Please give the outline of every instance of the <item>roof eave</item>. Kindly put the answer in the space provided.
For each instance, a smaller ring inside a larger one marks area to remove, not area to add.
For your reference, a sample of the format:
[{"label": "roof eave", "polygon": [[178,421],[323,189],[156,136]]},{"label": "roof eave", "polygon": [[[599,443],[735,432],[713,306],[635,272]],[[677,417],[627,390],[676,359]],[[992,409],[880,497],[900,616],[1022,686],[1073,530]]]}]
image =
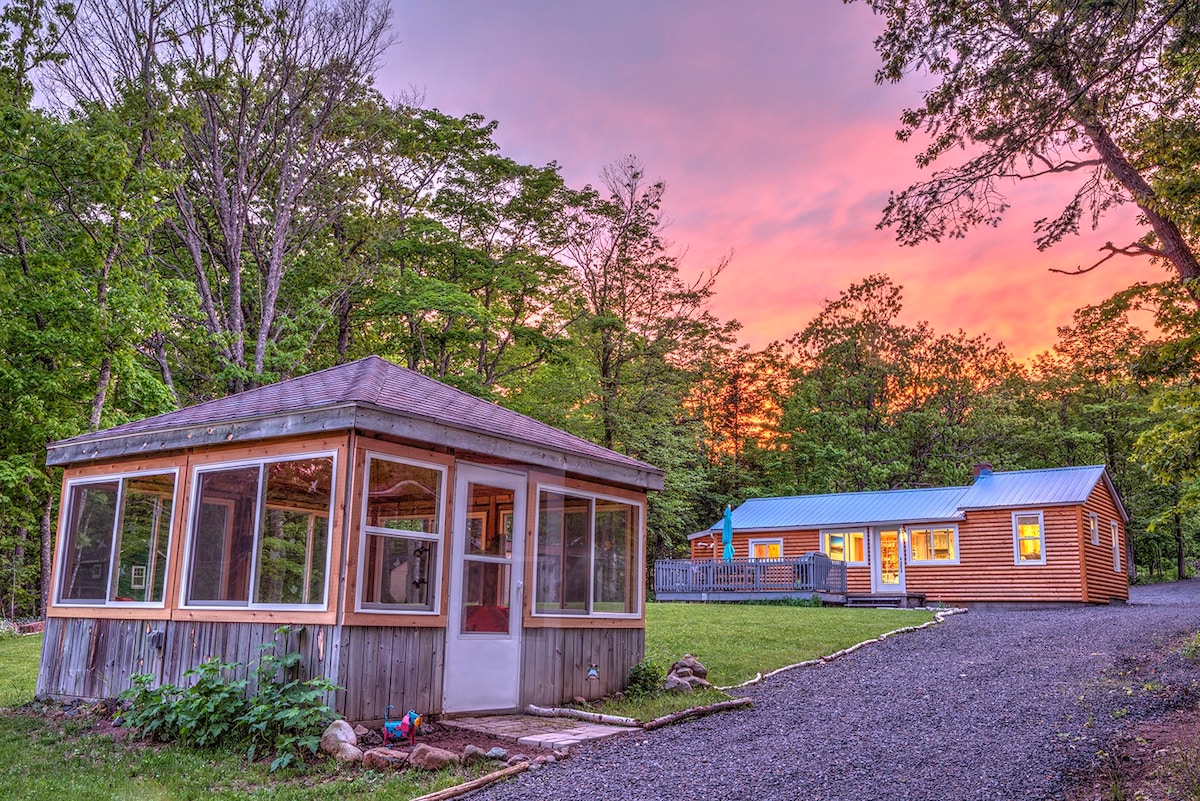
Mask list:
[{"label": "roof eave", "polygon": [[419,415],[403,415],[364,403],[344,403],[283,414],[258,416],[211,424],[189,425],[117,435],[85,438],[81,441],[65,440],[48,446],[47,464],[53,466],[239,442],[320,433],[357,428],[399,436],[417,441],[440,444],[558,471],[570,472],[649,490],[661,490],[664,485],[663,472],[649,465],[612,462],[500,436],[465,426],[450,426]]}]

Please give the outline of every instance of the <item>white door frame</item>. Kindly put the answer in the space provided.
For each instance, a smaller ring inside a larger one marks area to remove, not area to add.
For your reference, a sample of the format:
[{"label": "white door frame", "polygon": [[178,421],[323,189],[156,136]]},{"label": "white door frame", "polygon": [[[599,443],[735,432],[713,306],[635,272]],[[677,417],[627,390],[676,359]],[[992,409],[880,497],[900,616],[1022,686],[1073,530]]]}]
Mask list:
[{"label": "white door frame", "polygon": [[[459,462],[455,468],[455,489],[452,513],[450,581],[443,683],[443,713],[515,709],[519,708],[521,671],[521,643],[524,595],[524,555],[526,520],[527,476],[521,473]],[[511,558],[487,557],[488,562],[510,562],[508,631],[504,633],[472,633],[463,631],[464,580],[467,528],[467,502],[470,484],[484,485],[513,491],[513,530]]]},{"label": "white door frame", "polygon": [[[874,527],[871,531],[871,565],[872,593],[906,593],[905,558],[905,537],[898,527]],[[898,567],[898,582],[894,584],[884,583],[882,579],[882,549],[881,534],[884,532],[895,534],[896,540]]]}]

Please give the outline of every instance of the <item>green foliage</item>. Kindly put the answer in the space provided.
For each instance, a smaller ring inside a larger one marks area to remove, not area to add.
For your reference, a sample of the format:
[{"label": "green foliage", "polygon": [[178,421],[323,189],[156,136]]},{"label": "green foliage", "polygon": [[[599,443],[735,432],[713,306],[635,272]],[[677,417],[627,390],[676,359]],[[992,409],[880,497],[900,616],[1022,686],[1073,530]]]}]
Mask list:
[{"label": "green foliage", "polygon": [[[272,772],[317,751],[322,728],[332,719],[332,712],[323,700],[338,687],[325,678],[301,680],[287,677],[295,673],[302,659],[298,652],[275,655],[276,643],[262,644],[254,671],[256,680],[249,696],[250,680],[245,677],[248,667],[241,663],[227,663],[213,657],[184,674],[194,680],[189,686],[179,687],[169,684],[153,686],[154,677],[148,673],[133,677],[133,687],[121,695],[129,702],[128,725],[146,738],[204,749],[241,742],[247,746],[246,757],[251,761],[264,750],[273,751]],[[290,633],[286,626],[278,631],[285,636]]]},{"label": "green foliage", "polygon": [[649,696],[661,691],[666,672],[662,665],[654,660],[647,658],[630,668],[625,693],[629,697],[638,698]]}]

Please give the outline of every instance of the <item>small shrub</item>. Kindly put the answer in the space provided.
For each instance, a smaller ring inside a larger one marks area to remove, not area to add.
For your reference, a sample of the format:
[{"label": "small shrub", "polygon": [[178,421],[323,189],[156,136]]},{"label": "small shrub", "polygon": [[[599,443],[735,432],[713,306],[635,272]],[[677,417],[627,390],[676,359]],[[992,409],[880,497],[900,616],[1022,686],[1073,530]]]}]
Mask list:
[{"label": "small shrub", "polygon": [[7,619],[0,619],[0,640],[12,639],[20,636],[19,631],[15,622]]},{"label": "small shrub", "polygon": [[625,695],[635,698],[650,696],[660,691],[667,671],[660,664],[649,658],[647,658],[630,668]]}]

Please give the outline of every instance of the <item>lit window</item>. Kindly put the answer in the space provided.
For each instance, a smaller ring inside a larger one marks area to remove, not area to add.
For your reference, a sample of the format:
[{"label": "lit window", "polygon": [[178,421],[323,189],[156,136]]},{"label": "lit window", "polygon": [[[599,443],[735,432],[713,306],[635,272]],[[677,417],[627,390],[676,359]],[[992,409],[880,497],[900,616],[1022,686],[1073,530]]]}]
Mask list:
[{"label": "lit window", "polygon": [[408,462],[379,455],[368,455],[366,472],[360,563],[359,608],[373,611],[436,612],[438,567],[442,541],[445,469],[439,466]]},{"label": "lit window", "polygon": [[304,606],[321,607],[325,606],[334,459],[329,455],[198,470],[196,499],[189,540],[187,605],[198,606]]},{"label": "lit window", "polygon": [[640,506],[594,496],[540,490],[538,503],[535,569],[535,614],[605,615],[633,615],[638,613],[638,593],[641,585],[639,548]]},{"label": "lit window", "polygon": [[783,555],[783,542],[781,538],[773,539],[752,539],[749,543],[750,558],[754,560],[781,559]]},{"label": "lit window", "polygon": [[929,562],[934,563],[958,563],[957,531],[955,527],[934,529],[918,528],[909,530],[909,535],[911,551],[911,560],[915,563]]},{"label": "lit window", "polygon": [[1015,564],[1045,564],[1043,516],[1041,512],[1023,513],[1013,513],[1013,522],[1015,557]]},{"label": "lit window", "polygon": [[1098,513],[1089,513],[1089,527],[1091,544],[1096,546],[1100,545],[1100,534]]},{"label": "lit window", "polygon": [[829,531],[822,532],[821,549],[830,559],[855,564],[865,564],[865,530]]},{"label": "lit window", "polygon": [[1120,573],[1121,567],[1121,560],[1119,526],[1118,521],[1112,520],[1110,524],[1111,545],[1113,565],[1113,570]]},{"label": "lit window", "polygon": [[166,573],[168,542],[171,529],[175,474],[171,473],[109,477],[68,483],[67,511],[59,561],[57,601],[61,603],[97,605],[132,603],[162,604]]}]

